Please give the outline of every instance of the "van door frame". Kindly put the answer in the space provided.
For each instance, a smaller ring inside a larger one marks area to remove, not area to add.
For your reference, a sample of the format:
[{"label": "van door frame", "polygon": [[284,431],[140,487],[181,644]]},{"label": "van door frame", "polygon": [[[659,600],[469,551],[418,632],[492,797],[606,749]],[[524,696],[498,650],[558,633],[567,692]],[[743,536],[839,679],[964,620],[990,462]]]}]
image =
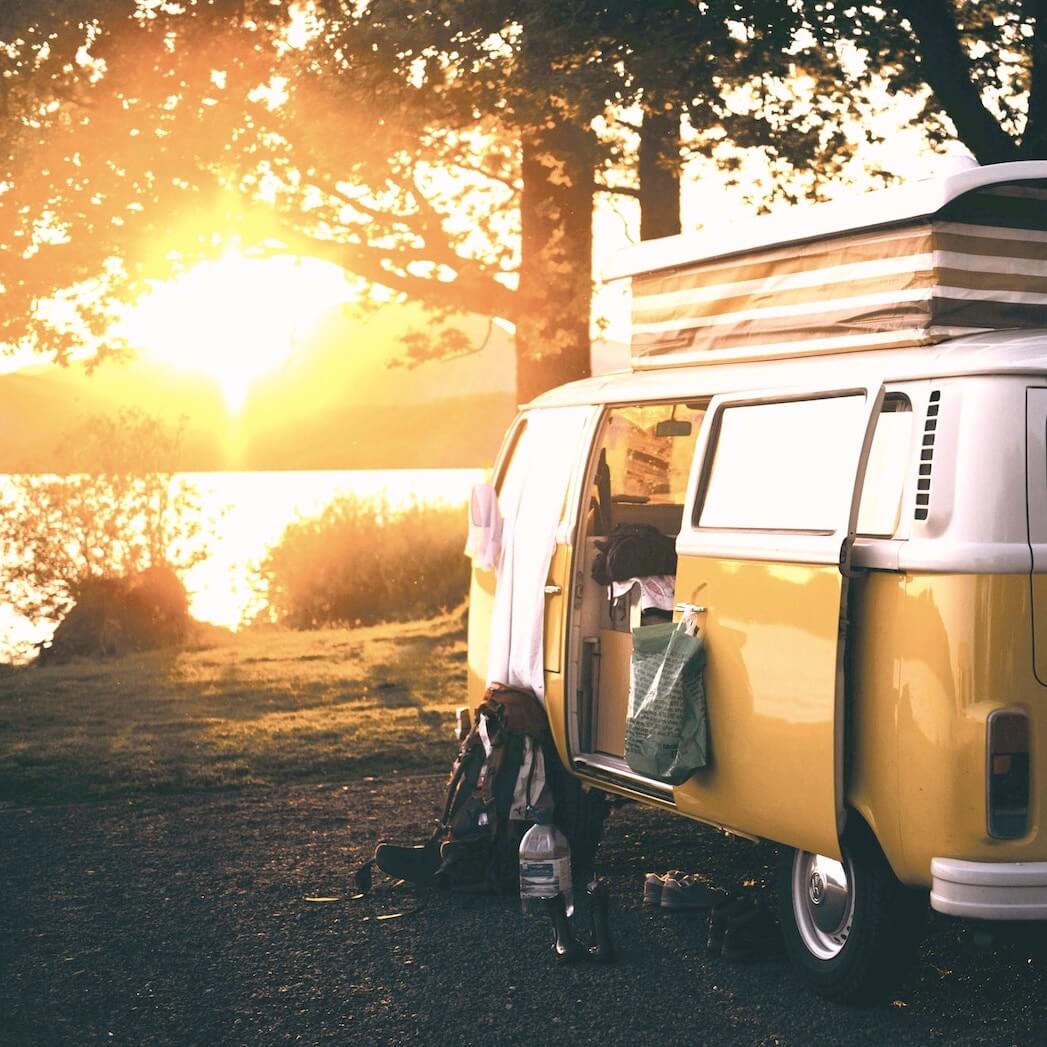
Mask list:
[{"label": "van door frame", "polygon": [[[582,745],[585,728],[580,691],[583,684],[583,640],[581,628],[581,612],[588,580],[584,570],[585,554],[583,543],[589,536],[584,525],[595,480],[599,454],[610,417],[614,411],[632,407],[651,407],[701,404],[703,413],[695,441],[695,454],[700,443],[712,397],[708,395],[687,394],[678,396],[616,400],[598,403],[595,417],[576,477],[577,487],[573,492],[575,512],[573,519],[573,544],[571,562],[571,595],[566,610],[568,626],[565,631],[566,655],[563,661],[563,679],[565,687],[566,748],[563,754],[566,766],[574,768],[579,758],[594,755]],[[668,792],[670,788],[654,782],[657,793]],[[686,515],[686,491],[683,510]]]},{"label": "van door frame", "polygon": [[[828,824],[828,804],[819,831],[808,832],[787,820],[777,833],[774,819],[755,817],[746,825],[747,812],[753,810],[752,797],[717,796],[715,782],[717,753],[714,739],[711,774],[703,780],[704,771],[673,791],[678,808],[694,817],[839,858],[839,839],[844,827],[845,672],[847,631],[847,593],[860,499],[876,424],[886,393],[881,384],[798,388],[738,392],[715,397],[709,407],[695,451],[683,523],[676,549],[682,561],[731,561],[787,565],[812,564],[827,567],[835,563],[839,569],[839,595],[831,708],[831,736],[832,825]],[[724,412],[727,408],[847,397],[863,396],[863,425],[846,517],[834,522],[834,530],[828,533],[700,527],[697,523],[709,483]],[[709,605],[705,619],[711,660],[716,658],[717,607]],[[678,572],[677,601],[705,604],[699,593],[682,590],[680,582],[688,576]],[[831,777],[823,766],[822,781]]]}]

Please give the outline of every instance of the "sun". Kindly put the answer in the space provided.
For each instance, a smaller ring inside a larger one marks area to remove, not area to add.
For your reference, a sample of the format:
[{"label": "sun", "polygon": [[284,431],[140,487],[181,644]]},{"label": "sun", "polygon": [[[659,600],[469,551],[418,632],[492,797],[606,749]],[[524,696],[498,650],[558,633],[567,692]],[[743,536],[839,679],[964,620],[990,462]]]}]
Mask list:
[{"label": "sun", "polygon": [[358,297],[341,269],[319,260],[293,258],[253,259],[231,252],[216,261],[202,263],[181,277],[159,286],[137,302],[117,329],[132,347],[150,359],[207,376],[218,385],[227,408],[235,415],[243,410],[253,383],[286,361],[318,318],[332,307]]}]

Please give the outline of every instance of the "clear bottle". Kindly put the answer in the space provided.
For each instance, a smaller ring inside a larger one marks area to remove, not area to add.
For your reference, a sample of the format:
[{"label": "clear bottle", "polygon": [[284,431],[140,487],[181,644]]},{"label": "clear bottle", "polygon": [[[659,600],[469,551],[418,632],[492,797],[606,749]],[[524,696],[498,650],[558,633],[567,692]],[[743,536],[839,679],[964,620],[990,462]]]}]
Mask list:
[{"label": "clear bottle", "polygon": [[532,899],[552,898],[561,893],[564,897],[565,909],[568,916],[574,912],[571,876],[571,861],[570,846],[564,834],[551,823],[551,814],[547,811],[535,810],[530,812],[535,822],[522,838],[519,851],[520,869],[520,894],[523,912],[527,912]]}]

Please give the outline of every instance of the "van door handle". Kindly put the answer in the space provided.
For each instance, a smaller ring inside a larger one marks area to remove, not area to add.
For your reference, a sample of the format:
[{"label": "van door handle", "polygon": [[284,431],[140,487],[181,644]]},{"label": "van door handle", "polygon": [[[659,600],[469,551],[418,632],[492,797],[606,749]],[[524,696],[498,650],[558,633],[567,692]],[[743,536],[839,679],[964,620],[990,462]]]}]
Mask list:
[{"label": "van door handle", "polygon": [[562,593],[562,587],[559,585],[548,584],[544,586],[544,591],[545,595],[558,595]]},{"label": "van door handle", "polygon": [[707,613],[707,607],[691,603],[677,603],[675,606],[675,611],[682,613]]}]

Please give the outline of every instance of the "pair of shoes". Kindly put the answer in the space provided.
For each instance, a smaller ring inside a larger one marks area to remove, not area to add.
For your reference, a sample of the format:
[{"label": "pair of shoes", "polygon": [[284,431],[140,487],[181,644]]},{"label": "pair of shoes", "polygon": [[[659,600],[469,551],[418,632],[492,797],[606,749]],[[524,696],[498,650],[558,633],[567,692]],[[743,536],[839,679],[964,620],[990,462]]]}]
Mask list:
[{"label": "pair of shoes", "polygon": [[772,914],[756,900],[744,897],[737,897],[713,910],[711,914],[707,951],[731,961],[748,960],[762,957],[777,951],[781,944],[780,931]]},{"label": "pair of shoes", "polygon": [[667,880],[681,878],[686,875],[680,870],[672,869],[663,875],[653,872],[645,874],[644,883],[643,906],[646,908],[661,907],[664,887]]},{"label": "pair of shoes", "polygon": [[695,875],[684,874],[678,870],[671,870],[662,876],[655,873],[646,873],[644,885],[644,906],[649,907],[657,906],[663,909],[678,911],[704,910],[712,907],[725,898],[724,891],[706,885]]}]

